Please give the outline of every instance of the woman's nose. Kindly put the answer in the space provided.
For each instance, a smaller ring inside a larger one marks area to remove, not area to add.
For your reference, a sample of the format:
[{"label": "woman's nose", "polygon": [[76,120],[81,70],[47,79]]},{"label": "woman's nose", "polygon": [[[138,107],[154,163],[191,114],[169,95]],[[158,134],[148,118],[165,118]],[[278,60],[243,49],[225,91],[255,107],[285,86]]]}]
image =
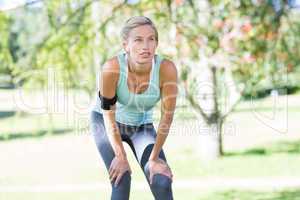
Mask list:
[{"label": "woman's nose", "polygon": [[149,47],[149,42],[148,41],[144,41],[143,44],[143,49],[148,49]]}]

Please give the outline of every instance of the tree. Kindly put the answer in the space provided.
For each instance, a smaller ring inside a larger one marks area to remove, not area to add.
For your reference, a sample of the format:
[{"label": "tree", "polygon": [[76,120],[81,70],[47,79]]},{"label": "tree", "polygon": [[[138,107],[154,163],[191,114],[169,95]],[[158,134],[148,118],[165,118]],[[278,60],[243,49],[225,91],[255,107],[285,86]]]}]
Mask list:
[{"label": "tree", "polygon": [[[36,87],[46,87],[48,76],[32,76],[33,72],[46,72],[50,67],[59,71],[57,79],[67,88],[76,88],[83,89],[91,95],[95,92],[97,70],[106,59],[122,49],[119,33],[121,25],[132,15],[145,15],[151,17],[156,23],[160,34],[159,53],[174,58],[180,70],[181,82],[185,91],[186,97],[196,112],[203,120],[207,130],[212,134],[203,131],[200,136],[205,148],[203,154],[217,157],[223,154],[221,131],[227,116],[232,113],[238,104],[246,95],[255,96],[259,88],[268,86],[278,88],[288,85],[283,77],[288,71],[288,77],[297,84],[293,76],[299,69],[299,40],[300,24],[296,14],[292,13],[288,6],[282,6],[278,9],[272,1],[236,0],[232,1],[210,0],[197,1],[193,0],[159,1],[152,0],[140,1],[117,1],[113,2],[106,0],[101,1],[93,0],[66,0],[62,1],[44,1],[40,7],[27,7],[18,9],[15,13],[7,15],[0,14],[1,26],[0,51],[1,64],[0,68],[10,69],[14,82]],[[32,23],[33,18],[42,23]]]},{"label": "tree", "polygon": [[[274,80],[272,84],[278,83],[278,80],[273,79],[275,73],[279,78],[284,75],[288,66],[282,59],[286,62],[297,62],[299,53],[296,49],[286,45],[290,36],[296,41],[299,31],[286,32],[283,27],[291,27],[283,21],[288,19],[289,14],[288,9],[284,9],[278,15],[278,11],[273,9],[273,5],[268,2],[244,0],[237,1],[221,1],[217,0],[203,1],[190,1],[180,1],[174,12],[176,12],[173,22],[175,23],[177,31],[176,42],[177,40],[178,59],[182,66],[181,77],[186,92],[186,96],[192,106],[201,117],[205,125],[204,132],[200,132],[200,152],[203,157],[210,158],[216,158],[224,154],[222,143],[222,128],[227,116],[233,112],[245,93],[254,93],[259,85],[270,77]],[[283,56],[278,58],[278,54]]]},{"label": "tree", "polygon": [[11,23],[11,19],[5,14],[0,12],[0,71],[1,79],[3,76],[6,81],[3,81],[12,84],[13,76],[12,70],[14,67],[14,60],[11,54],[12,44],[11,46],[12,40],[12,36],[9,29]]}]

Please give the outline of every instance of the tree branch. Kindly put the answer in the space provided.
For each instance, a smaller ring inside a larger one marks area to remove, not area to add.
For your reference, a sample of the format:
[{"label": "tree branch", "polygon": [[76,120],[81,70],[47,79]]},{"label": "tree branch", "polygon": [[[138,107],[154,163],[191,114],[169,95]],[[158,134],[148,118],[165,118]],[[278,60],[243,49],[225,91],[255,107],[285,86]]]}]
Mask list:
[{"label": "tree branch", "polygon": [[[70,24],[74,17],[76,17],[77,14],[86,9],[95,1],[99,1],[97,0],[93,0],[84,4],[84,5],[77,9],[69,16],[68,17],[65,22],[56,27],[56,31],[57,33],[65,27]],[[46,45],[48,41],[52,38],[53,34],[49,33],[40,43],[35,46],[37,47],[33,49],[30,60],[30,63],[33,64],[33,63],[36,64],[36,57],[38,52]]]},{"label": "tree branch", "polygon": [[220,113],[219,113],[218,96],[217,90],[218,86],[216,74],[216,67],[214,66],[212,67],[210,67],[210,68],[212,75],[213,89],[213,93],[214,109],[213,114],[210,118],[211,120],[209,121],[215,120],[213,119],[211,118],[218,118]]},{"label": "tree branch", "polygon": [[186,97],[190,103],[192,107],[196,109],[201,115],[207,123],[209,122],[209,118],[205,113],[204,111],[199,104],[196,103],[194,98],[193,95],[192,95],[189,93],[187,88],[185,88]]},{"label": "tree branch", "polygon": [[230,113],[234,112],[237,106],[240,102],[241,101],[243,96],[242,94],[244,93],[245,89],[240,93],[240,96],[236,101],[226,113],[221,116],[221,120],[224,121]]}]

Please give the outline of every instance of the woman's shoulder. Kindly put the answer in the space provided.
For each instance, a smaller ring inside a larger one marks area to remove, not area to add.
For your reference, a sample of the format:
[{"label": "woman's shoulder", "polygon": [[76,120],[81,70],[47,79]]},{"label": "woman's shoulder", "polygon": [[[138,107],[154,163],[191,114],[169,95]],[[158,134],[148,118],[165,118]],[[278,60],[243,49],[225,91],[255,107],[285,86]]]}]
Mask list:
[{"label": "woman's shoulder", "polygon": [[162,62],[161,60],[160,69],[160,75],[165,76],[177,74],[177,69],[173,61],[169,60],[170,59],[163,58]]},{"label": "woman's shoulder", "polygon": [[119,77],[120,72],[119,71],[119,65],[117,56],[114,56],[114,57],[107,59],[103,65],[101,71],[101,79],[105,82],[110,84],[110,86],[115,85],[117,84]]},{"label": "woman's shoulder", "polygon": [[105,70],[114,70],[119,71],[119,65],[118,58],[119,57],[115,56],[114,57],[107,59],[104,64],[102,69]]},{"label": "woman's shoulder", "polygon": [[101,72],[102,70],[102,75],[108,76],[111,79],[117,81],[119,76],[120,70],[118,59],[117,55],[116,57],[115,55],[114,57],[107,59],[103,65],[102,69]]}]

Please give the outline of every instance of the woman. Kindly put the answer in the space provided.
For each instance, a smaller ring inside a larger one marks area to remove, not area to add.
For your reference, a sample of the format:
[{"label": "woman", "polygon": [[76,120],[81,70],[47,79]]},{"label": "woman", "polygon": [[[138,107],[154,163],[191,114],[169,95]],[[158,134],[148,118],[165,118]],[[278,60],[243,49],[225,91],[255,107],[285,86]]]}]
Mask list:
[{"label": "woman", "polygon": [[[100,78],[100,86],[97,97],[97,102],[91,114],[91,131],[95,139],[96,145],[108,171],[112,187],[112,192],[111,199],[116,200],[120,199],[124,200],[129,198],[131,178],[131,171],[122,142],[123,141],[127,142],[131,148],[147,179],[155,199],[160,200],[166,200],[173,199],[171,184],[173,175],[167,163],[162,147],[167,137],[171,125],[176,104],[177,88],[177,71],[175,65],[170,60],[164,59],[154,53],[158,44],[158,34],[153,22],[148,18],[139,16],[130,18],[126,23],[121,32],[124,51],[117,56],[110,59],[104,64]],[[161,117],[157,132],[154,129],[152,117],[152,110],[155,105],[161,98]]]}]

